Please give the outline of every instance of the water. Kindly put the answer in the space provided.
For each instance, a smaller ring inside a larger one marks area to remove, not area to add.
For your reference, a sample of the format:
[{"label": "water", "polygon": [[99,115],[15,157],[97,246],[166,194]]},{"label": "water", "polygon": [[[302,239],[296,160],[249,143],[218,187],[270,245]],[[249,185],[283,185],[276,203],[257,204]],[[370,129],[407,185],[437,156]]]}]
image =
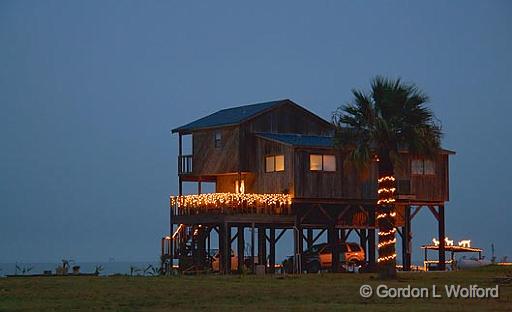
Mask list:
[{"label": "water", "polygon": [[[71,263],[69,267],[80,266],[80,273],[94,273],[97,266],[102,266],[103,268],[99,275],[127,274],[131,274],[132,268],[134,268],[134,275],[142,275],[144,269],[148,268],[150,265],[157,268],[161,265],[157,262],[146,261],[148,262],[128,262],[114,261],[110,262],[81,262]],[[0,263],[0,276],[16,274],[16,264],[21,270],[33,267],[30,271],[24,274],[41,274],[47,270],[51,270],[54,274],[60,262],[48,263],[23,263],[19,262],[17,263]],[[151,269],[148,269],[146,275],[150,275]],[[18,275],[23,273],[18,269]]]}]

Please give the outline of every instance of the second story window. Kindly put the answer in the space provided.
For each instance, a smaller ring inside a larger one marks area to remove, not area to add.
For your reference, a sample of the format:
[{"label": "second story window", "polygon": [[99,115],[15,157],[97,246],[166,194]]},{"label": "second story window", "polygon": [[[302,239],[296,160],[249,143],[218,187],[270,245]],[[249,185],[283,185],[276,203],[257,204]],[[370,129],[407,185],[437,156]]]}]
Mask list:
[{"label": "second story window", "polygon": [[265,172],[285,171],[284,164],[284,155],[272,155],[274,156],[269,156],[265,157]]},{"label": "second story window", "polygon": [[435,175],[435,165],[434,161],[430,160],[417,159],[413,159],[411,162],[411,174],[416,175]]},{"label": "second story window", "polygon": [[215,148],[219,148],[221,147],[222,135],[220,131],[215,131],[214,138],[214,144]]},{"label": "second story window", "polygon": [[315,154],[310,154],[310,170],[313,171],[322,171],[335,172],[336,170],[336,159],[335,155]]}]

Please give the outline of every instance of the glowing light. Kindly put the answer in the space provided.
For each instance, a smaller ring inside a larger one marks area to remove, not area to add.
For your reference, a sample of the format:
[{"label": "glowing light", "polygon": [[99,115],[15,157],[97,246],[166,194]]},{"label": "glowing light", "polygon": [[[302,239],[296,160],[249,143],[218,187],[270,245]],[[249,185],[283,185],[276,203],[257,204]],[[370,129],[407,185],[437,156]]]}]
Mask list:
[{"label": "glowing light", "polygon": [[394,224],[394,218],[396,217],[396,213],[393,209],[393,205],[396,201],[395,196],[396,189],[395,182],[395,178],[392,176],[385,176],[378,179],[378,199],[377,204],[380,210],[376,217],[379,228],[379,244],[378,242],[379,256],[376,262],[383,264],[390,262],[396,258],[396,254],[394,250],[394,246],[396,243],[396,236],[395,238],[396,229],[394,228],[387,231],[383,231],[381,230]]},{"label": "glowing light", "polygon": [[[288,194],[257,194],[235,193],[206,193],[206,194],[175,196],[171,196],[171,206],[179,209],[177,210],[202,210],[206,211],[214,209],[221,209],[225,208],[237,210],[247,207],[258,208],[270,208],[277,207],[288,208],[292,202],[292,197]],[[244,187],[243,181],[240,189],[241,192]]]},{"label": "glowing light", "polygon": [[462,240],[458,242],[458,246],[470,248],[471,246],[471,240]]},{"label": "glowing light", "polygon": [[380,179],[379,177],[378,182],[381,183],[385,181],[390,181],[394,182],[395,180],[396,179],[392,176],[386,176],[381,178]]},{"label": "glowing light", "polygon": [[377,260],[378,263],[391,260],[396,258],[397,255],[395,254],[393,254],[389,256],[381,257],[379,255],[379,258]]},{"label": "glowing light", "polygon": [[381,243],[378,244],[378,248],[380,248],[384,247],[388,245],[395,244],[396,242],[396,238],[393,238],[395,239],[385,241]]},{"label": "glowing light", "polygon": [[180,224],[174,233],[173,232],[172,239],[176,239],[175,238],[184,226],[184,224]]},{"label": "glowing light", "polygon": [[[453,240],[449,240],[448,237],[445,237],[445,246],[452,246],[454,245],[454,241]],[[435,246],[439,246],[439,240],[438,240],[435,238],[433,238],[432,241],[434,245]],[[460,247],[460,244],[459,245]]]},{"label": "glowing light", "polygon": [[385,232],[381,231],[377,234],[381,236],[391,235],[396,233],[396,229],[392,229],[392,230]]}]

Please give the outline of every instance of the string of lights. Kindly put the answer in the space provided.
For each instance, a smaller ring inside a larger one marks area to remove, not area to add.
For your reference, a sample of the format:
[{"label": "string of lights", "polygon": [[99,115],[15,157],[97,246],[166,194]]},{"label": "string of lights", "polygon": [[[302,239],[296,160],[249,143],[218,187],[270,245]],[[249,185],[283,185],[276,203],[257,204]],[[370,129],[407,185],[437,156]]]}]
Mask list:
[{"label": "string of lights", "polygon": [[[393,265],[396,258],[395,248],[396,238],[395,236],[396,232],[394,219],[396,216],[396,212],[394,212],[395,195],[396,189],[394,176],[385,176],[378,179],[378,199],[377,203],[379,211],[376,217],[379,229],[381,229],[378,234],[379,240],[378,245],[379,255],[377,261],[380,264],[384,265],[391,264]],[[391,227],[391,229],[387,230],[385,229]]]},{"label": "string of lights", "polygon": [[203,194],[174,196],[170,196],[170,201],[171,207],[176,207],[179,211],[188,210],[190,213],[190,210],[210,210],[223,208],[232,209],[241,209],[246,207],[257,208],[271,208],[275,207],[288,208],[292,202],[292,197],[288,194],[264,194],[230,193],[207,193]]}]

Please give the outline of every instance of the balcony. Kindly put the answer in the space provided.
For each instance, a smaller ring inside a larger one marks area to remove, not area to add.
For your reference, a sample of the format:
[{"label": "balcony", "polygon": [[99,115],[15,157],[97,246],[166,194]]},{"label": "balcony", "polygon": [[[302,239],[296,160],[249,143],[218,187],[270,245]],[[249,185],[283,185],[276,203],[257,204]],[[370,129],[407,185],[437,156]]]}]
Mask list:
[{"label": "balcony", "polygon": [[193,169],[192,164],[192,155],[181,155],[179,156],[178,157],[178,174],[191,174]]},{"label": "balcony", "polygon": [[291,195],[285,194],[254,194],[232,193],[208,193],[208,194],[173,196],[170,197],[170,205],[173,215],[221,214],[255,214],[278,215],[287,215],[291,214],[291,209],[292,199]]}]

